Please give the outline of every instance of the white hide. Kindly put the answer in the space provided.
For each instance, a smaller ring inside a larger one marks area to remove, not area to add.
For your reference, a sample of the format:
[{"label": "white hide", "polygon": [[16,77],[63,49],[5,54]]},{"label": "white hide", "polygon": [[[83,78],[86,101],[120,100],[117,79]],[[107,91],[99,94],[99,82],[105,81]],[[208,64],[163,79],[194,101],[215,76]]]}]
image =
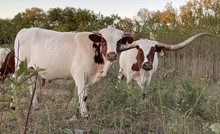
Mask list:
[{"label": "white hide", "polygon": [[[111,62],[104,58],[104,64],[98,64],[94,62],[94,58],[95,52],[93,47],[93,43],[88,36],[93,32],[79,32],[75,33],[71,32],[57,32],[55,31],[36,28],[32,28],[28,29],[23,29],[17,34],[14,47],[15,51],[15,56],[19,58],[19,60],[15,59],[16,68],[19,65],[20,61],[27,59],[28,67],[36,68],[37,67],[47,69],[38,74],[45,79],[51,80],[59,78],[63,78],[68,76],[72,76],[78,89],[78,93],[80,106],[80,111],[82,116],[86,116],[87,114],[86,102],[84,100],[87,95],[87,85],[92,84],[98,81],[102,77],[106,76],[107,72],[111,65]],[[99,31],[107,42],[108,46],[108,52],[116,52],[116,47],[117,41],[123,37],[124,32],[120,30],[113,28],[106,28]],[[35,95],[34,100],[34,104],[37,104],[37,100]],[[30,86],[31,94],[33,89],[33,85]]]},{"label": "white hide", "polygon": [[128,83],[133,80],[135,80],[142,89],[144,88],[144,85],[147,81],[147,85],[149,85],[151,80],[152,74],[156,71],[158,64],[158,52],[163,55],[163,52],[166,51],[175,51],[183,48],[188,45],[197,38],[204,35],[213,36],[208,33],[199,33],[191,37],[180,43],[174,45],[170,45],[162,43],[155,41],[145,39],[141,39],[132,43],[131,45],[137,45],[142,49],[144,53],[144,57],[145,61],[143,63],[147,62],[147,58],[146,57],[148,54],[151,48],[151,47],[155,47],[157,44],[157,49],[153,50],[156,51],[154,56],[153,67],[150,71],[146,71],[141,68],[140,71],[133,71],[131,68],[134,63],[136,63],[136,56],[138,52],[138,50],[136,49],[131,49],[127,51],[121,53],[119,61],[120,67],[118,79],[119,77],[119,79],[123,77],[123,74],[126,78],[127,76],[127,83]]},{"label": "white hide", "polygon": [[[127,79],[127,83],[129,83],[133,80],[135,80],[139,86],[143,89],[146,82],[147,82],[147,85],[149,85],[153,74],[156,70],[158,66],[158,54],[156,51],[154,58],[153,65],[153,69],[149,71],[147,71],[141,68],[140,71],[133,71],[131,68],[133,64],[137,62],[136,55],[137,57],[138,49],[131,49],[121,53],[119,60],[119,64],[120,68],[119,73],[119,78],[120,80],[123,76],[124,75]],[[135,44],[137,45],[143,50],[144,54],[144,61],[142,64],[145,62],[149,61],[148,60],[146,57],[148,54],[152,46],[154,46],[158,43],[155,41],[145,39],[141,39],[136,41],[135,41],[131,44]]]}]

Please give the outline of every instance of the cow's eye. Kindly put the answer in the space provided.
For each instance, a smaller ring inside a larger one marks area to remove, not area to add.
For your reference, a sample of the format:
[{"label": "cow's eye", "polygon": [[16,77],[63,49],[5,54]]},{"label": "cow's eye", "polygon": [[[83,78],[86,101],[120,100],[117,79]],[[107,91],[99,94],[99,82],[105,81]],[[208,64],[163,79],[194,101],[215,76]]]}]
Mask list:
[{"label": "cow's eye", "polygon": [[122,39],[121,39],[116,43],[118,44],[122,44]]}]

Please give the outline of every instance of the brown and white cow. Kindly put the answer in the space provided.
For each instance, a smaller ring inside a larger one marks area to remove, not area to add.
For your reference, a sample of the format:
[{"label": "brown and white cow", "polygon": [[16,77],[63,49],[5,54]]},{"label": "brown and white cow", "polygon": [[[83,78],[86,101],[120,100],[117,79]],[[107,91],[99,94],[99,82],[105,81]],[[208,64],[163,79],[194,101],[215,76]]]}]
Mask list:
[{"label": "brown and white cow", "polygon": [[158,53],[163,55],[165,50],[166,51],[173,51],[181,49],[190,43],[198,37],[202,36],[203,35],[211,35],[207,33],[199,33],[180,43],[175,45],[169,45],[155,41],[146,39],[141,39],[133,42],[132,45],[137,45],[140,47],[137,49],[132,49],[121,53],[119,60],[119,64],[120,68],[118,78],[121,79],[125,76],[127,79],[127,83],[131,82],[134,79],[143,91],[145,83],[147,82],[147,86],[149,86],[153,73],[156,71],[158,64]]},{"label": "brown and white cow", "polygon": [[2,66],[3,62],[4,62],[7,55],[10,51],[10,49],[8,48],[0,48],[0,69]]},{"label": "brown and white cow", "polygon": [[[133,38],[129,36],[125,36],[124,32],[112,27],[101,29],[98,33],[88,32],[80,32],[76,33],[70,32],[59,32],[50,30],[35,28],[26,29],[22,29],[17,35],[15,41],[14,47],[15,51],[15,55],[19,60],[15,59],[16,68],[18,68],[19,63],[26,58],[28,63],[28,67],[36,69],[37,67],[47,69],[38,73],[43,78],[48,80],[52,80],[69,76],[72,76],[78,89],[79,110],[82,116],[88,116],[87,112],[86,103],[87,93],[88,87],[87,85],[95,83],[102,77],[106,76],[107,72],[111,65],[113,61],[115,61],[119,52],[132,48],[136,47],[127,43],[133,43]],[[33,104],[37,107],[37,97],[35,93]],[[30,88],[31,94],[33,90],[33,84]],[[36,80],[33,77],[32,80]]]},{"label": "brown and white cow", "polygon": [[[8,49],[6,50],[9,51],[9,52],[6,57],[2,64],[1,68],[0,69],[0,81],[4,82],[5,79],[8,75],[13,74],[14,74],[15,68],[15,57],[14,48],[10,49],[12,50]],[[42,85],[40,86],[44,86],[46,81],[45,79],[42,79]],[[47,81],[50,83],[51,83],[51,81]]]},{"label": "brown and white cow", "polygon": [[2,81],[2,83],[8,74],[13,74],[15,69],[14,56],[14,49],[11,50],[7,48],[5,49],[6,48],[2,48],[5,50],[0,50],[1,59],[0,64],[1,62],[0,66],[1,64],[0,71],[0,81]]}]

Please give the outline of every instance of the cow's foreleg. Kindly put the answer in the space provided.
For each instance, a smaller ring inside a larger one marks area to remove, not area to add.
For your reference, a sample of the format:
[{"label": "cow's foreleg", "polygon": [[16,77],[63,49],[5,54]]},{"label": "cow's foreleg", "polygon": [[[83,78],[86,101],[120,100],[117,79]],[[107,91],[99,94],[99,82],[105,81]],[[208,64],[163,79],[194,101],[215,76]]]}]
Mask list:
[{"label": "cow's foreleg", "polygon": [[123,73],[123,69],[121,67],[118,74],[118,82],[120,82],[120,80],[121,80],[125,77]]},{"label": "cow's foreleg", "polygon": [[75,83],[78,89],[78,94],[79,104],[79,108],[80,114],[84,117],[88,117],[88,112],[86,107],[87,91],[87,87],[85,86],[86,84],[85,85],[86,78],[85,74],[76,74],[78,75],[74,75],[73,77],[75,81]]},{"label": "cow's foreleg", "polygon": [[127,75],[127,84],[131,83],[132,79],[132,77],[129,73],[129,75]]},{"label": "cow's foreleg", "polygon": [[[9,106],[10,104],[10,109],[15,110],[14,98],[13,94],[10,98],[11,100],[10,99],[10,103]],[[13,84],[11,84],[11,88],[13,93],[15,92],[15,85]],[[14,75],[13,73],[12,78],[15,79],[15,74]]]},{"label": "cow's foreleg", "polygon": [[147,90],[150,84],[151,78],[152,78],[152,74],[150,72],[147,77],[146,76],[146,80],[144,76],[139,84],[138,82],[138,84],[142,90],[142,96],[145,101],[145,99],[147,94]]},{"label": "cow's foreleg", "polygon": [[87,92],[86,94],[87,90],[87,88],[86,87],[82,88],[83,87],[78,86],[78,91],[79,105],[80,114],[84,117],[88,117],[88,112],[86,106],[87,94],[86,96]]}]

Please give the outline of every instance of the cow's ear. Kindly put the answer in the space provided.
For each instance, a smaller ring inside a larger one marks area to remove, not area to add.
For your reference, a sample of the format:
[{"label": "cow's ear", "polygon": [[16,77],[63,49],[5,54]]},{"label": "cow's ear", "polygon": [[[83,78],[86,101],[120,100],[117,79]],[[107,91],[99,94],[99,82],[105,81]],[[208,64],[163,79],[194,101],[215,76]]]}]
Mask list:
[{"label": "cow's ear", "polygon": [[155,48],[155,52],[158,52],[160,56],[163,56],[164,54],[164,50],[165,52],[166,48],[162,46],[156,45]]},{"label": "cow's ear", "polygon": [[126,36],[122,38],[122,44],[126,44],[128,42],[130,45],[133,41],[133,38],[129,36]]},{"label": "cow's ear", "polygon": [[162,46],[156,45],[155,46],[155,51],[158,52],[164,51],[166,48]]},{"label": "cow's ear", "polygon": [[95,43],[101,42],[101,38],[102,38],[100,35],[96,34],[90,34],[89,37],[89,39]]}]

